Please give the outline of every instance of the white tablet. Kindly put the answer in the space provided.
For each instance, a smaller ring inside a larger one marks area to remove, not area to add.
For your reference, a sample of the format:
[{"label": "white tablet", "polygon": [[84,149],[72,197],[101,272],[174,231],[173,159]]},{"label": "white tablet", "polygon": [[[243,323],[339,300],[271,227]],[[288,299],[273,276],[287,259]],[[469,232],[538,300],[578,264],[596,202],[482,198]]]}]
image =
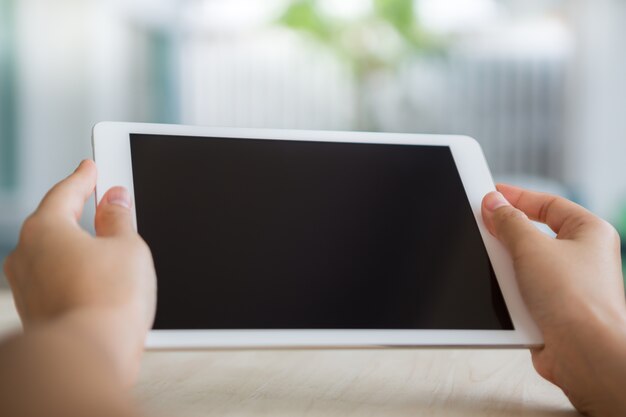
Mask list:
[{"label": "white tablet", "polygon": [[543,341],[519,294],[510,257],[481,221],[481,199],[495,187],[478,142],[468,137],[369,133],[211,128],[167,125],[102,123],[93,128],[93,148],[98,168],[97,199],[112,186],[126,186],[133,196],[137,230],[152,249],[158,278],[157,316],[146,347],[170,349],[304,347],[537,346]]}]

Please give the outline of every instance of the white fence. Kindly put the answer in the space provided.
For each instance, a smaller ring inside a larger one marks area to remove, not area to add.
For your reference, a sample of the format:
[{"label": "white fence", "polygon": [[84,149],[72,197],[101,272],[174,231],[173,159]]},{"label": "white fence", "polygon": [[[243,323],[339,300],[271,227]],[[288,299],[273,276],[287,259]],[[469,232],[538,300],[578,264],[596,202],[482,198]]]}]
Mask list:
[{"label": "white fence", "polygon": [[188,39],[181,50],[182,118],[188,124],[259,127],[328,129],[370,129],[390,131],[469,134],[480,140],[495,174],[542,176],[558,180],[562,178],[567,61],[566,55],[538,57],[517,56],[509,57],[498,54],[455,52],[446,57],[417,58],[396,72],[382,72],[371,75],[365,85],[357,86],[347,67],[331,53],[314,44],[278,30],[260,38],[212,38],[208,36]]}]

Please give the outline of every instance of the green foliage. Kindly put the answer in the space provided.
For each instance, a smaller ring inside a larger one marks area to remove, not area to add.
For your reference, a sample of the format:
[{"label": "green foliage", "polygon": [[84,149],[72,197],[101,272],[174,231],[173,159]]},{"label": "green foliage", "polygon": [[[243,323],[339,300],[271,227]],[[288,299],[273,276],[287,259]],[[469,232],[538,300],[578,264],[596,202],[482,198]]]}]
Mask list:
[{"label": "green foliage", "polygon": [[624,277],[626,281],[626,204],[622,209],[620,218],[617,227],[621,237],[621,247],[623,266]]},{"label": "green foliage", "polygon": [[[417,19],[413,0],[372,0],[372,12],[365,16],[340,19],[323,14],[318,0],[292,0],[277,23],[306,34],[321,42],[350,63],[356,71],[357,75],[362,74],[374,68],[395,66],[401,58],[409,52],[440,52],[441,44],[421,29]],[[383,36],[389,37],[389,33],[393,34],[393,42],[388,42],[389,47],[372,47],[372,38],[379,40]]]},{"label": "green foliage", "polygon": [[322,40],[331,41],[333,29],[331,23],[324,20],[320,15],[316,9],[316,0],[297,0],[288,8],[280,20],[281,23],[289,27],[309,33]]},{"label": "green foliage", "polygon": [[383,19],[390,23],[400,34],[410,41],[414,41],[414,37],[417,32],[414,5],[413,0],[375,0],[374,3],[376,13]]}]

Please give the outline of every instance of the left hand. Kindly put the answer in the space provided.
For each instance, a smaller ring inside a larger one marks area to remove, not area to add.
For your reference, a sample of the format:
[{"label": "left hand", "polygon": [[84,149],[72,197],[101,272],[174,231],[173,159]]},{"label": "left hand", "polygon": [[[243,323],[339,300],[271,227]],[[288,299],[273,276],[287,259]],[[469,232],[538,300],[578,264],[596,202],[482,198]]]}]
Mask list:
[{"label": "left hand", "polygon": [[130,195],[126,189],[117,187],[108,191],[97,208],[95,221],[96,237],[92,236],[80,227],[78,223],[85,203],[94,192],[97,174],[94,161],[82,161],[75,172],[50,190],[36,211],[24,223],[17,248],[6,260],[5,272],[12,289],[17,309],[27,332],[34,327],[61,321],[72,323],[77,334],[87,337],[109,355],[124,382],[131,383],[136,377],[145,338],[154,318],[156,305],[156,279],[150,249],[133,229]]}]

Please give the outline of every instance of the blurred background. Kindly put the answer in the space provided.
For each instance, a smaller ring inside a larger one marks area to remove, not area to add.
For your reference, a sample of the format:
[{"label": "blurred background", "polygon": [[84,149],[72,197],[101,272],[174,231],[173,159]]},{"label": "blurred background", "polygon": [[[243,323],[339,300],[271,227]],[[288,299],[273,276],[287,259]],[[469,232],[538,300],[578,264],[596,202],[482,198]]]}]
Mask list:
[{"label": "blurred background", "polygon": [[[101,0],[0,0],[0,261],[16,243],[20,223],[50,186],[70,172],[82,158],[91,156],[90,131],[93,124],[102,120],[154,122],[226,126],[468,134],[475,137],[483,146],[496,179],[561,194],[576,200],[614,223],[626,237],[626,48],[626,1],[620,0]],[[86,218],[93,216],[93,205],[89,203]]]}]

